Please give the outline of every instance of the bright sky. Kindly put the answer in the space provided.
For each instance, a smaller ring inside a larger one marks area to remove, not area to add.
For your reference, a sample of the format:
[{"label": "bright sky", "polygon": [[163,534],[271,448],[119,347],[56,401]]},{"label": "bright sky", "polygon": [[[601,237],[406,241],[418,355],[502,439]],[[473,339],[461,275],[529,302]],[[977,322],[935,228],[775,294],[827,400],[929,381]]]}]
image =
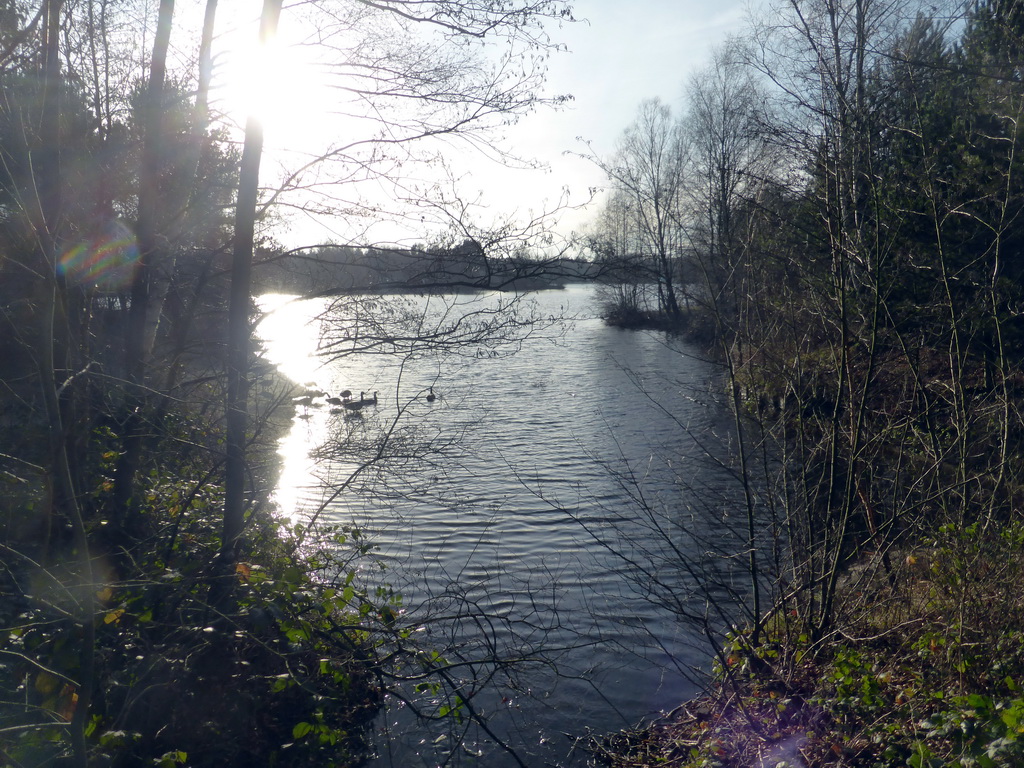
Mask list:
[{"label": "bright sky", "polygon": [[[746,0],[575,0],[574,13],[580,22],[550,29],[551,38],[569,50],[553,55],[549,63],[547,95],[570,94],[575,98],[558,112],[543,110],[506,129],[504,141],[515,154],[547,163],[549,171],[505,170],[466,151],[457,159],[468,172],[462,182],[463,198],[479,198],[482,206],[473,216],[481,224],[511,213],[523,218],[554,207],[567,189],[571,206],[587,201],[590,188],[603,186],[605,178],[592,163],[570,153],[587,153],[586,140],[601,157],[612,154],[617,138],[633,120],[641,100],[658,96],[677,110],[681,106],[684,83],[691,73],[709,63],[712,48],[744,28]],[[298,130],[318,124],[324,96],[314,95],[309,79],[279,66],[278,84],[241,45],[221,40],[242,71],[259,75],[252,90],[256,97],[276,89],[279,94],[269,107],[264,179],[272,184],[275,147],[297,146]],[[289,246],[332,239],[332,234],[307,222],[294,225],[292,231],[280,238]],[[563,236],[583,228],[597,209],[595,205],[586,210],[565,212],[557,229]],[[294,154],[286,162],[295,165],[301,158]],[[282,33],[286,33],[287,15],[282,20]],[[227,90],[240,99],[238,88]]]},{"label": "bright sky", "polygon": [[[553,31],[553,36],[568,47],[568,52],[552,57],[547,86],[550,93],[571,93],[575,98],[562,112],[533,115],[508,132],[508,141],[520,151],[548,162],[553,172],[541,175],[529,171],[529,180],[513,185],[513,190],[483,190],[499,200],[503,192],[512,199],[506,205],[523,208],[557,200],[564,185],[570,187],[570,202],[587,200],[589,187],[602,187],[606,180],[592,162],[564,153],[587,153],[586,140],[600,157],[612,154],[617,139],[634,118],[640,102],[657,96],[677,110],[682,106],[683,85],[690,74],[710,63],[712,48],[743,29],[747,0],[576,0],[575,16],[587,20]],[[562,230],[582,228],[596,210],[594,205],[584,211],[566,215]]]}]

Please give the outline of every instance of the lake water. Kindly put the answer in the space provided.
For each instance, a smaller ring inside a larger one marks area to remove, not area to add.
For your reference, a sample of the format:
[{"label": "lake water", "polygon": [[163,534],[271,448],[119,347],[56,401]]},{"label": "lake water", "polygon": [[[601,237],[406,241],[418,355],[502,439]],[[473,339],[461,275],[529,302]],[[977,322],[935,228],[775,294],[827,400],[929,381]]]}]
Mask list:
[{"label": "lake water", "polygon": [[[691,669],[706,665],[710,650],[702,625],[721,626],[708,598],[731,614],[743,608],[742,558],[729,558],[744,548],[742,495],[729,466],[730,413],[716,400],[716,370],[689,345],[661,334],[607,328],[597,317],[592,285],[522,296],[520,311],[542,320],[500,345],[453,345],[443,351],[402,347],[397,330],[370,324],[373,313],[407,323],[418,317],[419,332],[453,327],[467,312],[482,324],[502,297],[491,295],[438,298],[394,297],[400,310],[383,298],[331,310],[325,300],[283,303],[282,297],[263,297],[264,308],[279,307],[259,326],[267,357],[297,382],[312,381],[334,396],[345,388],[379,398],[356,415],[324,406],[297,407],[291,433],[282,441],[283,473],[277,497],[283,515],[355,526],[374,544],[383,569],[362,565],[359,578],[368,586],[389,585],[402,594],[400,621],[414,628],[413,639],[453,662],[448,680],[488,723],[487,732],[467,719],[424,723],[412,713],[417,706],[430,714],[456,703],[449,692],[404,687],[409,703],[393,698],[377,728],[378,765],[584,765],[586,757],[572,738],[618,730],[681,703],[697,690]],[[366,347],[362,353],[326,359],[318,352],[343,352],[356,342]]]}]

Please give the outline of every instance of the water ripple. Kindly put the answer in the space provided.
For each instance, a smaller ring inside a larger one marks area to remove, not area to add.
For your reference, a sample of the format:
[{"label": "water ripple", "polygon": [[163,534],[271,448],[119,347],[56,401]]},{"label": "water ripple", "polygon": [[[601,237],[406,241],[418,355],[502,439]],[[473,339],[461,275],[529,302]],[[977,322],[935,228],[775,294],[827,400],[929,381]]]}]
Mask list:
[{"label": "water ripple", "polygon": [[[410,464],[406,475],[369,475],[361,491],[338,494],[322,513],[324,520],[358,523],[374,541],[387,568],[382,577],[405,595],[406,605],[441,614],[462,604],[496,622],[495,638],[477,634],[485,624],[455,619],[444,632],[468,648],[491,642],[581,646],[579,651],[558,653],[560,677],[545,667],[523,669],[516,684],[540,697],[496,690],[495,700],[516,700],[494,726],[535,762],[558,760],[551,746],[538,748],[539,734],[620,728],[664,707],[672,707],[693,690],[680,668],[702,661],[700,631],[683,625],[652,598],[650,578],[676,589],[684,602],[712,547],[722,554],[739,545],[718,517],[740,504],[731,476],[702,458],[704,445],[727,454],[728,416],[708,395],[715,372],[680,343],[655,334],[618,331],[589,318],[575,324],[556,344],[541,337],[528,339],[515,356],[461,360],[453,367],[427,355],[397,363],[382,356],[337,359],[318,374],[329,392],[348,387],[380,392],[379,405],[356,426],[323,414],[295,426],[307,451],[332,434],[373,435],[403,404],[416,420],[408,441],[462,434],[459,447],[430,457],[430,470]],[[420,727],[393,714],[409,731],[410,744],[391,731],[390,759],[401,765],[430,760],[415,743]],[[562,303],[583,309],[592,296],[590,287],[537,295],[542,314],[553,314]],[[301,508],[315,509],[324,496],[307,477],[289,492]],[[344,480],[359,459],[322,459],[316,473]],[[688,569],[673,560],[680,547],[693,555]],[[646,562],[648,579],[620,554]],[[507,765],[501,753],[489,751],[486,765]],[[429,405],[420,398],[430,385],[440,397]],[[650,507],[637,505],[641,491]]]}]

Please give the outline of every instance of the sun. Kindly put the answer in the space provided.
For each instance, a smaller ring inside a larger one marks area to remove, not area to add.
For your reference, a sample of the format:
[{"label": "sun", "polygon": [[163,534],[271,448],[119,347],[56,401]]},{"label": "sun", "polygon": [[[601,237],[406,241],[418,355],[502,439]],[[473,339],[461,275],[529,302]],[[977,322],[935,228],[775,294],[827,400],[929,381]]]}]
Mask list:
[{"label": "sun", "polygon": [[332,90],[325,79],[323,63],[316,61],[314,47],[287,43],[277,38],[260,46],[256,34],[247,35],[239,34],[223,55],[224,62],[219,90],[222,109],[232,123],[242,127],[251,115],[262,123],[267,142],[286,147],[298,147],[314,136],[325,118],[330,107]]}]

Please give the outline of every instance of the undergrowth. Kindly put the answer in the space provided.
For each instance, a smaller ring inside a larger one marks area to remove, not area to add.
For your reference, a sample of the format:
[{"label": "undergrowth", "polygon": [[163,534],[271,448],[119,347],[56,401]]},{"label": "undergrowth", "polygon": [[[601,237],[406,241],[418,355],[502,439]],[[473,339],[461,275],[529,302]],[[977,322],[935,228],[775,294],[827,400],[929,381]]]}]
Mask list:
[{"label": "undergrowth", "polygon": [[800,632],[797,617],[779,617],[765,642],[751,653],[738,637],[725,650],[726,663],[717,667],[714,687],[702,699],[686,704],[659,721],[591,742],[592,764],[620,768],[658,765],[699,768],[836,766],[864,768],[987,768],[1024,765],[1024,591],[1024,525],[1016,523],[942,527],[932,539],[886,560],[896,564],[886,573],[878,557],[844,583],[840,616],[833,633],[814,645]]},{"label": "undergrowth", "polygon": [[[4,529],[0,551],[0,767],[60,765],[72,754],[67,730],[78,703],[83,627],[90,622],[95,630],[95,681],[86,729],[89,766],[354,766],[368,756],[368,725],[382,704],[375,642],[385,616],[394,614],[398,598],[387,592],[369,595],[355,584],[355,569],[371,554],[358,529],[319,530],[315,547],[311,532],[290,528],[253,502],[245,552],[231,574],[231,600],[216,607],[210,597],[220,546],[222,491],[205,462],[195,461],[195,452],[162,451],[161,463],[141,483],[139,510],[130,531],[107,532],[113,526],[103,513],[113,488],[109,473],[116,458],[111,434],[97,431],[90,454],[101,459],[89,497],[93,583],[84,583],[74,568],[77,557],[59,529],[44,549],[36,537],[19,539],[13,525]],[[83,589],[92,592],[98,607],[92,616],[82,614]],[[28,494],[18,504],[46,504],[45,496]]]}]

